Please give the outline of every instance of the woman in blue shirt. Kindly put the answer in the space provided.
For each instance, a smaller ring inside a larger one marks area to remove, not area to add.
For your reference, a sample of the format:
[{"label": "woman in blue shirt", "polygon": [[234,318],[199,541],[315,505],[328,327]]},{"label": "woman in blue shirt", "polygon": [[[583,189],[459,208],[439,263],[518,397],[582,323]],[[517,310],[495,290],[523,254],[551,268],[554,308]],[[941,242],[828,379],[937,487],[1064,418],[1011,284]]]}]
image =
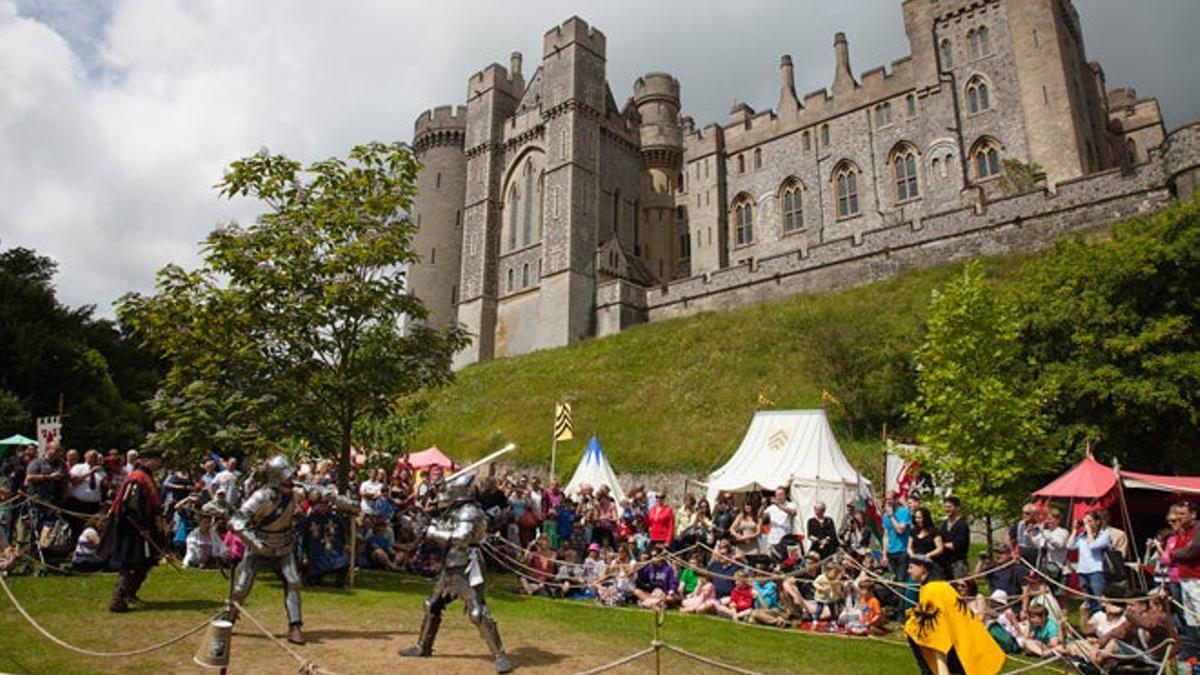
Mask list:
[{"label": "woman in blue shirt", "polygon": [[1098,598],[1102,595],[1107,582],[1104,572],[1104,551],[1110,547],[1111,541],[1107,530],[1103,528],[1101,514],[1097,511],[1091,511],[1085,515],[1081,525],[1074,534],[1070,546],[1078,551],[1078,560],[1076,568],[1083,591],[1095,597],[1087,598],[1088,616],[1101,610],[1101,603]]}]

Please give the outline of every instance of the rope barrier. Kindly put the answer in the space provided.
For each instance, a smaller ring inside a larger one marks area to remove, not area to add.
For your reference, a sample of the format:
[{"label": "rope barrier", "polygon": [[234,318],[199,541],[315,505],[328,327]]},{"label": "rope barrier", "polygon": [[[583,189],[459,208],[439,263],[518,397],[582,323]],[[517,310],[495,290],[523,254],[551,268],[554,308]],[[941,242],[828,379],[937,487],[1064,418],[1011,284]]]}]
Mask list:
[{"label": "rope barrier", "polygon": [[593,675],[614,669],[643,657],[653,654],[657,650],[652,646],[634,653],[612,662],[588,670],[575,672],[574,675]]},{"label": "rope barrier", "polygon": [[278,638],[269,630],[252,614],[245,609],[243,605],[234,600],[233,605],[238,611],[239,615],[243,615],[251,621],[257,629],[277,646],[298,662],[299,666],[298,671],[299,675],[309,675],[320,673],[327,675],[335,675],[337,674],[322,667],[316,661],[304,657]]},{"label": "rope barrier", "polygon": [[103,652],[81,648],[71,644],[53,635],[36,621],[17,600],[1,574],[0,585],[10,601],[25,620],[42,635],[59,646],[76,653],[83,655],[97,657],[131,657],[146,654],[170,646],[183,640],[206,628],[210,622],[219,617],[220,613],[208,618],[202,623],[170,639],[140,649],[116,652]]},{"label": "rope barrier", "polygon": [[685,657],[717,668],[746,675],[762,675],[756,671],[748,670],[699,655],[667,643],[659,643],[657,646]]}]

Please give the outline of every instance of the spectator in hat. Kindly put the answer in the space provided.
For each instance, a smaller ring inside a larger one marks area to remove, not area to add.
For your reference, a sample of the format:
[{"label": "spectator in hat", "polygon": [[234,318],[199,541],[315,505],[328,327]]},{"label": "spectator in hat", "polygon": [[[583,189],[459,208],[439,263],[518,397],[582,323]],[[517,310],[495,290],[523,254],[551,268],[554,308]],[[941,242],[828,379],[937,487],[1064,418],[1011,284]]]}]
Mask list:
[{"label": "spectator in hat", "polygon": [[1013,562],[1011,547],[1007,543],[1001,542],[994,546],[993,551],[992,564],[986,569],[989,586],[993,589],[1003,590],[1008,596],[1020,596],[1022,592],[1023,569],[1020,565]]}]

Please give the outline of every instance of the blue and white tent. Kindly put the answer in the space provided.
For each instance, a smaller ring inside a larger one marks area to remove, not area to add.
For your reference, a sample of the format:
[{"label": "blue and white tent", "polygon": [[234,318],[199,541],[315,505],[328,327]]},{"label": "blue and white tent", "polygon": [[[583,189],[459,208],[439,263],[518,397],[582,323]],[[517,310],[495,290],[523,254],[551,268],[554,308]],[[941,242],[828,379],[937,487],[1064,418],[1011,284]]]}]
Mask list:
[{"label": "blue and white tent", "polygon": [[597,437],[593,436],[590,441],[573,476],[564,491],[568,496],[575,497],[579,492],[581,486],[585,484],[597,488],[601,485],[609,486],[612,497],[618,505],[625,498],[625,494],[619,484],[608,460],[602,449]]}]

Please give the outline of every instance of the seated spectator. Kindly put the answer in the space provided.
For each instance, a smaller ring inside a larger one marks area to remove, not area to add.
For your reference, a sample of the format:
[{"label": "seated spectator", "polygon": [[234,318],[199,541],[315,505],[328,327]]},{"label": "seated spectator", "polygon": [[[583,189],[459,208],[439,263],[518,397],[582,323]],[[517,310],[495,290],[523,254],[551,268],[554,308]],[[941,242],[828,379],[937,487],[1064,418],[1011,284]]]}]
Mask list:
[{"label": "seated spectator", "polygon": [[858,583],[858,589],[861,609],[857,626],[853,625],[849,626],[852,633],[861,632],[865,634],[881,635],[886,633],[881,605],[875,594],[874,585],[871,581],[864,581]]},{"label": "seated spectator", "polygon": [[679,603],[679,597],[677,592],[678,580],[674,569],[666,559],[663,551],[660,547],[655,552],[652,560],[638,571],[635,587],[635,595],[643,608],[652,609],[674,606]]},{"label": "seated spectator", "polygon": [[767,576],[760,575],[753,577],[751,585],[754,597],[754,609],[749,617],[752,622],[781,628],[790,626],[786,610],[781,606],[777,583]]},{"label": "seated spectator", "polygon": [[521,560],[528,569],[526,574],[521,577],[521,589],[523,593],[531,595],[537,594],[542,595],[550,594],[550,584],[555,574],[557,565],[557,554],[550,548],[548,540],[540,538],[528,546],[523,552]]},{"label": "seated spectator", "polygon": [[606,606],[616,606],[626,604],[636,599],[635,586],[636,569],[628,545],[623,545],[617,550],[616,559],[607,566],[607,578],[601,583],[597,593],[599,601]]},{"label": "seated spectator", "polygon": [[840,614],[842,602],[845,594],[844,587],[844,582],[841,577],[842,571],[840,564],[833,562],[829,562],[824,565],[823,572],[813,581],[813,593],[816,604],[816,609],[813,615],[813,626],[825,616],[825,610],[828,609],[828,617],[830,621],[836,622]]},{"label": "seated spectator", "polygon": [[394,545],[394,536],[386,520],[377,517],[373,523],[371,531],[365,541],[365,550],[369,565],[391,571],[403,571],[407,559],[406,551]]},{"label": "seated spectator", "polygon": [[334,512],[332,505],[324,501],[318,501],[313,504],[308,513],[298,524],[301,551],[307,561],[307,567],[305,573],[305,586],[319,586],[326,575],[334,575],[338,587],[344,587],[349,568],[350,558],[347,536],[349,525],[344,517]]},{"label": "seated spectator", "polygon": [[606,566],[605,562],[601,557],[601,546],[594,542],[588,545],[588,553],[581,566],[582,574],[582,582],[589,587],[593,586],[605,573]]},{"label": "seated spectator", "polygon": [[744,567],[731,557],[732,545],[726,540],[721,540],[707,568],[715,588],[718,599],[724,599],[731,593],[734,585],[734,575]]},{"label": "seated spectator", "polygon": [[210,517],[202,514],[198,519],[196,528],[189,533],[186,540],[186,551],[183,562],[184,566],[196,568],[211,568],[220,566],[228,557],[228,552]]},{"label": "seated spectator", "polygon": [[563,552],[563,558],[558,564],[558,568],[554,578],[554,583],[552,594],[557,597],[570,597],[583,585],[583,577],[582,566],[578,564],[576,550],[568,549]]},{"label": "seated spectator", "polygon": [[104,561],[99,554],[99,549],[101,536],[99,530],[103,525],[105,518],[101,515],[96,515],[89,518],[78,538],[76,547],[72,556],[71,570],[81,572],[91,572],[103,569]]},{"label": "seated spectator", "polygon": [[1002,589],[995,589],[988,599],[989,605],[983,618],[988,631],[992,638],[1005,653],[1012,654],[1020,653],[1022,649],[1019,639],[1021,633],[1016,615],[1012,610],[1007,592]]},{"label": "seated spectator", "polygon": [[1028,618],[1030,610],[1035,606],[1042,606],[1046,608],[1052,621],[1061,626],[1063,619],[1063,613],[1057,598],[1049,589],[1040,576],[1035,573],[1031,573],[1026,578],[1026,583],[1022,597],[1022,616]]},{"label": "seated spectator", "polygon": [[697,583],[693,591],[684,598],[681,603],[680,611],[684,613],[705,614],[716,614],[720,603],[716,595],[715,587],[705,571],[697,572]]},{"label": "seated spectator", "polygon": [[1100,668],[1106,668],[1118,662],[1132,662],[1157,667],[1165,657],[1171,641],[1177,640],[1178,636],[1170,618],[1169,601],[1166,596],[1160,595],[1151,600],[1140,598],[1132,600],[1124,613],[1125,621],[1114,627],[1098,640],[1096,650],[1093,654],[1093,663]]},{"label": "seated spectator", "polygon": [[703,559],[701,553],[697,552],[693,552],[689,558],[688,565],[683,568],[679,575],[679,586],[678,590],[680,598],[685,598],[693,593],[699,582],[699,574],[703,572]]},{"label": "seated spectator", "polygon": [[738,571],[735,575],[734,586],[728,597],[722,599],[717,609],[718,613],[728,617],[735,621],[745,620],[749,621],[754,608],[754,593],[748,574],[744,571]]},{"label": "seated spectator", "polygon": [[804,567],[793,575],[785,578],[782,585],[783,593],[789,597],[794,605],[802,610],[803,615],[812,615],[815,608],[815,598],[813,588],[813,584],[821,572],[819,554],[811,551],[805,558]]},{"label": "seated spectator", "polygon": [[1051,617],[1045,605],[1035,604],[1028,609],[1028,623],[1022,624],[1019,643],[1025,653],[1037,657],[1043,657],[1058,652],[1063,644],[1058,623]]},{"label": "seated spectator", "polygon": [[1002,590],[1010,597],[1019,597],[1022,593],[1022,587],[1021,582],[1023,578],[1022,569],[1019,564],[1012,564],[1013,559],[1010,546],[1006,543],[997,543],[993,549],[994,563],[985,569],[990,588],[994,590]]}]

